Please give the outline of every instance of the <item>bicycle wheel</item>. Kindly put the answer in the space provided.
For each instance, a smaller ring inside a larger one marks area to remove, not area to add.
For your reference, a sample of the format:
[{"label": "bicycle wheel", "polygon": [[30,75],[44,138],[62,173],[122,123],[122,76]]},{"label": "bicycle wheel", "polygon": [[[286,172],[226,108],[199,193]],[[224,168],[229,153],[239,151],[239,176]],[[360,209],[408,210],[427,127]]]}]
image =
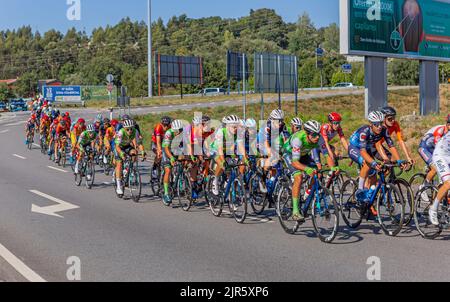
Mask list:
[{"label": "bicycle wheel", "polygon": [[[441,225],[437,226],[431,224],[429,217],[429,210],[437,194],[438,190],[435,186],[428,186],[423,188],[416,193],[415,200],[415,206],[414,217],[416,228],[423,238],[428,239],[434,239],[438,237],[441,233],[443,229]],[[439,206],[438,217],[441,221],[442,213],[442,205]],[[427,196],[426,200],[424,200],[423,196]]]},{"label": "bicycle wheel", "polygon": [[[73,175],[75,175],[75,182],[76,186],[81,186],[82,180],[83,179],[82,172],[82,168],[84,164],[82,159],[81,161],[80,159],[79,166],[79,172]],[[73,169],[75,169],[74,167]],[[75,167],[75,164],[74,165]]]},{"label": "bicycle wheel", "polygon": [[404,226],[408,226],[411,222],[413,220],[414,212],[414,194],[411,188],[411,187],[407,181],[401,178],[399,178],[394,180],[394,184],[397,186],[404,201],[405,207],[404,219],[403,222]]},{"label": "bicycle wheel", "polygon": [[284,182],[281,187],[277,200],[276,207],[277,211],[277,215],[280,223],[284,231],[289,234],[294,234],[299,228],[300,224],[292,219],[293,210],[292,197],[292,192],[290,184],[288,182]]},{"label": "bicycle wheel", "polygon": [[[213,183],[216,178],[214,175],[209,178],[206,188],[206,193],[207,197],[206,198],[208,202],[211,211],[214,216],[219,217],[221,216],[223,209],[224,204],[223,199],[223,191],[219,191],[219,195],[214,195],[212,191],[212,187]],[[222,186],[220,180],[219,181],[219,188],[223,187]]]},{"label": "bicycle wheel", "polygon": [[27,141],[27,147],[30,151],[32,149],[33,137],[32,135],[29,135]]},{"label": "bicycle wheel", "polygon": [[245,188],[243,181],[241,177],[235,179],[232,185],[229,195],[229,200],[228,200],[232,214],[236,221],[241,224],[245,221],[247,214],[247,202]]},{"label": "bicycle wheel", "polygon": [[358,186],[356,182],[352,179],[348,179],[342,186],[340,194],[339,203],[339,208],[342,217],[346,225],[350,228],[355,229],[359,227],[362,222],[363,216],[361,212],[362,210],[360,204],[357,202],[355,194]]},{"label": "bicycle wheel", "polygon": [[85,164],[85,170],[84,168],[85,174],[86,187],[89,189],[92,189],[93,183],[94,185],[95,173],[95,163],[92,161],[90,161]]},{"label": "bicycle wheel", "polygon": [[415,192],[416,192],[422,188],[424,183],[425,183],[426,175],[423,173],[418,173],[414,175],[413,175],[409,181],[409,183],[414,193]]},{"label": "bicycle wheel", "polygon": [[130,192],[133,201],[137,203],[138,203],[141,197],[142,184],[141,181],[141,176],[137,167],[133,166],[130,170],[128,177],[128,188]]},{"label": "bicycle wheel", "polygon": [[312,219],[314,228],[317,235],[321,241],[326,243],[330,243],[336,238],[339,222],[339,208],[333,193],[326,188],[319,189],[319,194],[316,194],[315,199],[312,204]]},{"label": "bicycle wheel", "polygon": [[158,166],[157,170],[156,168],[156,178],[153,178],[151,174],[150,178],[151,176],[150,184],[153,195],[154,196],[158,196],[160,195],[161,185],[161,181],[162,173],[161,166]]},{"label": "bicycle wheel", "polygon": [[190,178],[188,175],[183,173],[183,175],[180,175],[177,185],[177,197],[181,208],[185,211],[189,211],[192,205],[192,186]]},{"label": "bicycle wheel", "polygon": [[253,212],[257,215],[261,215],[264,211],[266,206],[267,206],[268,198],[267,189],[265,193],[261,191],[262,177],[259,173],[255,173],[250,179],[249,182],[249,202],[252,208]]},{"label": "bicycle wheel", "polygon": [[377,219],[379,224],[383,230],[386,235],[391,236],[396,236],[401,230],[403,226],[404,217],[405,209],[405,204],[400,191],[395,184],[387,184],[385,188],[385,193],[379,192],[376,204],[376,208],[378,213]]}]

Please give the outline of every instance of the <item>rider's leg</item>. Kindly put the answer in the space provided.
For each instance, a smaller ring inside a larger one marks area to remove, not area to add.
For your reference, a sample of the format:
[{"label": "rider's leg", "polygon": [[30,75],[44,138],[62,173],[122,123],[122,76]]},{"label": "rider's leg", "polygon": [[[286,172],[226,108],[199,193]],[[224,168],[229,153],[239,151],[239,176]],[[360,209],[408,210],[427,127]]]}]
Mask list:
[{"label": "rider's leg", "polygon": [[303,181],[303,174],[300,172],[298,172],[294,177],[294,181],[292,189],[293,209],[293,215],[300,215],[299,203],[300,195],[300,191],[301,185]]}]

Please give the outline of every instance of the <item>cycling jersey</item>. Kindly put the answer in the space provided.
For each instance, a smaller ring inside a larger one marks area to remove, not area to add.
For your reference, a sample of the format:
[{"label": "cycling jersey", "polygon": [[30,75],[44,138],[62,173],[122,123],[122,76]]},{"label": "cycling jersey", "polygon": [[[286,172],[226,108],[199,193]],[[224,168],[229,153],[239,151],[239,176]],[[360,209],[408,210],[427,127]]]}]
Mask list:
[{"label": "cycling jersey", "polygon": [[236,148],[237,137],[237,133],[233,135],[233,134],[229,133],[226,127],[223,127],[217,131],[213,142],[210,146],[210,150],[213,156],[219,154],[217,154],[219,151],[219,147],[222,146],[223,152],[224,153],[219,155],[230,155],[235,154]]},{"label": "cycling jersey", "polygon": [[114,140],[115,134],[116,134],[115,129],[114,127],[110,126],[110,127],[106,129],[105,134],[104,136],[105,140],[111,141]]},{"label": "cycling jersey", "polygon": [[447,131],[445,125],[439,125],[441,126],[436,126],[429,130],[422,139],[420,143],[418,152],[421,157],[426,163],[428,165],[429,165],[433,162],[432,157],[436,145],[439,141],[444,135]]},{"label": "cycling jersey", "polygon": [[160,137],[162,141],[162,138],[163,140],[165,134],[164,127],[160,122],[154,129],[152,136],[152,141],[155,145],[157,142],[157,137]]},{"label": "cycling jersey", "polygon": [[[96,132],[92,132],[84,131],[79,137],[78,142],[80,149],[85,149],[83,148],[95,141],[97,137],[97,133]],[[95,134],[91,137],[90,134],[93,133]]]},{"label": "cycling jersey", "polygon": [[448,132],[437,144],[434,152],[432,158],[434,164],[441,180],[444,182],[450,181],[450,132]]},{"label": "cycling jersey", "polygon": [[397,121],[394,121],[393,125],[389,127],[389,125],[387,128],[388,132],[391,137],[395,134],[397,135],[398,142],[399,141],[403,141],[402,133],[400,125]]},{"label": "cycling jersey", "polygon": [[288,154],[292,156],[292,162],[299,161],[301,157],[312,154],[312,151],[320,145],[308,141],[307,133],[303,130],[292,135],[284,145],[283,150]]},{"label": "cycling jersey", "polygon": [[285,125],[284,124],[280,127],[278,131],[279,135],[276,137],[272,137],[272,121],[267,121],[267,123],[265,127],[261,127],[258,133],[258,142],[263,148],[261,149],[264,149],[264,143],[268,141],[269,147],[272,147],[273,142],[274,143],[283,145],[286,140],[290,137],[290,135]]},{"label": "cycling jersey", "polygon": [[328,150],[326,147],[325,140],[325,136],[328,140],[328,142],[331,142],[338,134],[340,138],[345,138],[342,128],[340,126],[337,131],[333,130],[333,129],[332,125],[328,124],[324,124],[321,128],[320,134],[319,145],[320,146],[318,151],[319,151],[323,154],[328,154]]},{"label": "cycling jersey", "polygon": [[62,124],[58,124],[56,128],[56,135],[59,136],[66,136],[67,132],[67,127],[64,127],[60,125]]},{"label": "cycling jersey", "polygon": [[74,147],[76,143],[77,142],[80,135],[85,131],[86,131],[86,126],[81,127],[78,123],[74,125],[72,130],[71,133],[71,142]]},{"label": "cycling jersey", "polygon": [[131,145],[134,139],[137,139],[138,132],[137,131],[134,127],[132,131],[132,132],[129,136],[128,134],[124,128],[121,129],[121,130],[116,133],[115,140],[115,145],[120,147],[121,148],[126,147]]},{"label": "cycling jersey", "polygon": [[36,120],[32,120],[31,117],[29,120],[28,118],[27,125],[27,129],[34,129],[36,126]]},{"label": "cycling jersey", "polygon": [[363,149],[370,150],[377,143],[384,139],[390,148],[394,147],[394,144],[386,128],[384,126],[380,134],[376,134],[372,131],[370,126],[367,125],[360,128],[351,136],[350,141],[350,145],[359,149]]}]

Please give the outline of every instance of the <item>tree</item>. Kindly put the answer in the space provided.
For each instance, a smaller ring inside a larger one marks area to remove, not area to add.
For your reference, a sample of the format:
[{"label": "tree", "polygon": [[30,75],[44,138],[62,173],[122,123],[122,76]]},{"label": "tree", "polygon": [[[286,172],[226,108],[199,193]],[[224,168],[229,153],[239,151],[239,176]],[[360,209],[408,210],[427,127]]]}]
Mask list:
[{"label": "tree", "polygon": [[298,55],[302,59],[314,56],[314,51],[318,45],[318,38],[317,31],[308,14],[309,13],[304,12],[297,22],[296,30],[288,34],[289,40],[289,51]]},{"label": "tree", "polygon": [[11,91],[8,87],[6,83],[0,83],[0,101],[5,101],[9,99],[10,98],[14,97],[14,96]]},{"label": "tree", "polygon": [[390,62],[388,69],[389,69],[388,78],[389,82],[395,85],[417,85],[419,82],[419,62],[414,60],[399,60],[395,59]]}]

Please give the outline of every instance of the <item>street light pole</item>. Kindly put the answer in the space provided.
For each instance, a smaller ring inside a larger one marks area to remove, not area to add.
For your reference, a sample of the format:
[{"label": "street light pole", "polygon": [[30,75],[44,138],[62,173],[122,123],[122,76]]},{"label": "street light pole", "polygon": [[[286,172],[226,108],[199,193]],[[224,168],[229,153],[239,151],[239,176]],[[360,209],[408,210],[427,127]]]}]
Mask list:
[{"label": "street light pole", "polygon": [[152,40],[151,19],[151,0],[148,0],[148,98],[152,98],[153,94],[153,90],[152,71]]}]

